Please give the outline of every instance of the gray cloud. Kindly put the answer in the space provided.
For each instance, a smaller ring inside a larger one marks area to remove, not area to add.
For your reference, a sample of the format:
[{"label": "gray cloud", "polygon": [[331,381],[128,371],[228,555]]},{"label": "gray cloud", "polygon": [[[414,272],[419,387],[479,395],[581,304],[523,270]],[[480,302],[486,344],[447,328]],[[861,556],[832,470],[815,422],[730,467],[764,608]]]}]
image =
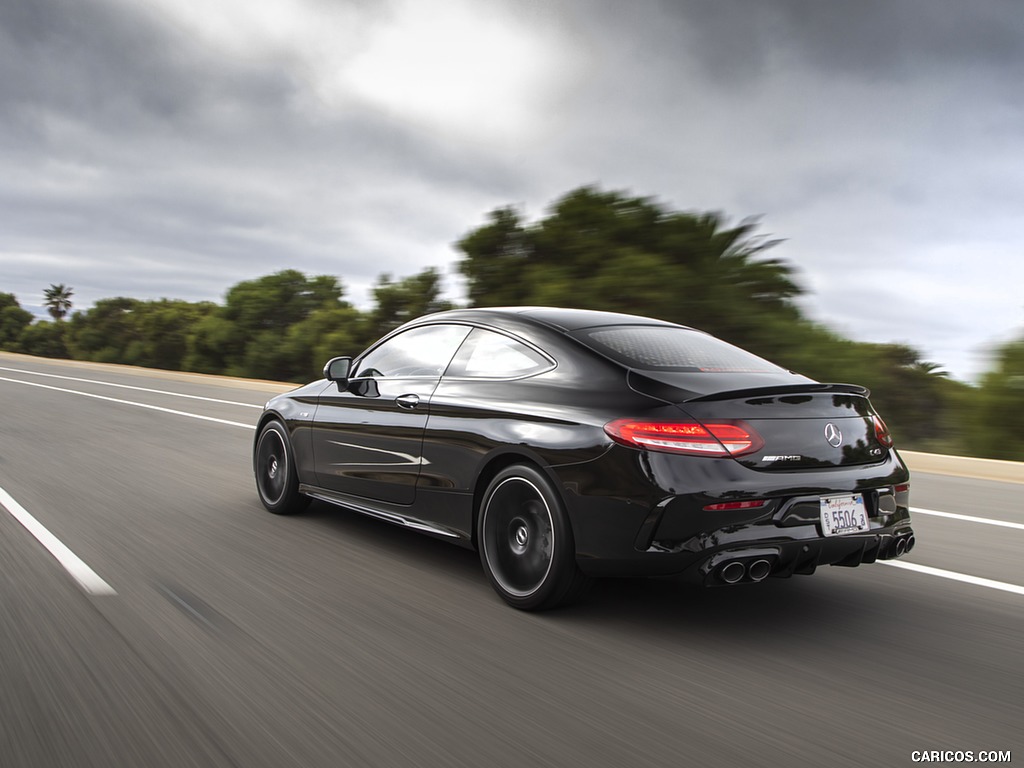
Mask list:
[{"label": "gray cloud", "polygon": [[[80,307],[111,295],[216,299],[233,283],[286,267],[341,276],[356,301],[365,301],[376,275],[454,265],[453,242],[498,205],[519,204],[533,217],[568,189],[589,182],[655,196],[681,209],[719,209],[737,218],[762,214],[763,231],[786,239],[774,254],[794,264],[809,292],[808,311],[857,339],[909,342],[964,377],[979,371],[978,349],[1021,326],[1019,213],[1024,173],[1012,160],[1024,150],[1024,109],[1013,96],[1024,64],[1024,18],[1012,2],[900,2],[818,3],[807,0],[612,3],[448,4],[442,22],[465,29],[432,28],[413,3],[265,2],[240,15],[229,0],[197,6],[106,0],[0,0],[0,287],[33,306],[51,281],[73,284]],[[416,59],[395,63],[391,51],[415,47]]]}]

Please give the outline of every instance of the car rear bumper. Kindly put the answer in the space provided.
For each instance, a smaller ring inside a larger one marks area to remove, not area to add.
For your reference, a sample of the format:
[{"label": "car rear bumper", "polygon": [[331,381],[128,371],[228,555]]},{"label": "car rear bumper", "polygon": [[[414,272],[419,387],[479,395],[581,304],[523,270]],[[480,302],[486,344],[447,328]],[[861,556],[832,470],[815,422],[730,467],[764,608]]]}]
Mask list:
[{"label": "car rear bumper", "polygon": [[[874,527],[867,533],[828,537],[822,535],[816,526],[809,525],[799,529],[790,528],[783,536],[771,522],[732,527],[710,532],[672,549],[654,546],[643,552],[635,551],[626,556],[594,557],[584,553],[576,559],[583,571],[594,576],[666,576],[679,575],[708,586],[720,586],[746,581],[760,581],[767,577],[788,577],[796,574],[811,575],[821,565],[853,566],[899,557],[913,549],[916,540],[908,516],[889,525]],[[729,566],[736,562],[741,568]]]},{"label": "car rear bumper", "polygon": [[908,521],[905,525],[895,526],[883,532],[864,535],[833,537],[821,537],[803,540],[722,549],[695,562],[684,571],[684,575],[707,586],[721,586],[743,582],[760,581],[768,577],[789,577],[795,574],[810,575],[821,565],[856,567],[861,564],[899,557],[914,548],[915,538]]},{"label": "car rear bumper", "polygon": [[[709,462],[700,478],[659,475],[657,465],[640,460],[636,480],[637,494],[628,498],[601,495],[599,485],[589,485],[580,473],[562,486],[568,490],[566,501],[576,541],[577,561],[583,572],[596,576],[681,576],[711,586],[813,573],[821,565],[853,566],[901,556],[915,545],[909,511],[909,474],[894,450],[882,463],[865,466],[801,472],[764,472],[747,469],[729,460]],[[862,497],[868,520],[867,531],[826,537],[820,523],[820,501],[823,496],[856,493]],[[759,499],[765,503],[756,509],[707,510],[714,503]]]}]

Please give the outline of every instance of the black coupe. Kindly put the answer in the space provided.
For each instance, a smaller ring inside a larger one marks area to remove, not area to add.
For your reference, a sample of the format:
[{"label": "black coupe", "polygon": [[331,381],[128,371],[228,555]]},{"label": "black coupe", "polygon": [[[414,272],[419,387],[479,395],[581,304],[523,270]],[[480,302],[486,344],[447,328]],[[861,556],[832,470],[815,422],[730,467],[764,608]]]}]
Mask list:
[{"label": "black coupe", "polygon": [[540,610],[572,601],[596,575],[682,575],[712,586],[813,573],[820,564],[852,566],[900,556],[915,545],[909,517],[909,473],[862,386],[820,383],[777,366],[699,330],[643,317],[594,311],[546,308],[455,309],[419,318],[393,331],[356,358],[336,357],[324,367],[324,379],[271,399],[259,420],[254,443],[254,469],[261,502],[278,515],[299,511],[313,498],[475,548],[494,590],[514,608]]}]

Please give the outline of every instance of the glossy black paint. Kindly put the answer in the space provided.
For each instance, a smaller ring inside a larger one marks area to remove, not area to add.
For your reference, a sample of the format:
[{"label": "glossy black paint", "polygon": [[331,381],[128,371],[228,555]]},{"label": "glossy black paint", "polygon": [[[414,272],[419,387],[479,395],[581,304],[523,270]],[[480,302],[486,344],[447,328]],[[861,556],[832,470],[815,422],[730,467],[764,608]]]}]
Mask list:
[{"label": "glossy black paint", "polygon": [[[854,565],[895,556],[897,542],[910,542],[908,471],[895,450],[878,443],[866,390],[851,385],[826,385],[781,369],[763,373],[679,373],[632,369],[583,344],[586,328],[616,325],[674,326],[660,321],[611,313],[545,308],[461,309],[420,318],[396,330],[353,362],[347,379],[318,381],[274,398],[267,404],[259,426],[276,419],[287,425],[302,493],[474,547],[481,494],[494,476],[513,463],[531,463],[557,490],[569,516],[578,566],[589,575],[688,575],[707,584],[720,584],[725,563],[767,560],[774,577],[811,572],[820,564]],[[471,377],[442,361],[438,373],[382,377],[361,375],[360,363],[379,346],[409,329],[441,325],[487,329],[524,344],[551,364],[538,373],[522,377]],[[612,441],[603,426],[626,417],[655,421],[743,420],[765,438],[766,448],[746,457],[689,456],[635,448]],[[824,537],[817,518],[819,497],[862,491],[871,524],[868,533]],[[756,509],[705,511],[710,503],[763,499],[766,504]],[[821,429],[830,422],[844,434],[842,447],[827,444]]]}]

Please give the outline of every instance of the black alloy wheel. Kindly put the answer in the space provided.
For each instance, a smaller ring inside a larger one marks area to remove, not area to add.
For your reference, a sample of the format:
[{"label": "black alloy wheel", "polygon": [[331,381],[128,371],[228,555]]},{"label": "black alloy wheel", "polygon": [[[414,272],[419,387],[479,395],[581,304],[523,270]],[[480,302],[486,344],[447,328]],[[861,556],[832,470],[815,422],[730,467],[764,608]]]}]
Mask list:
[{"label": "black alloy wheel", "polygon": [[580,571],[575,561],[575,549],[571,530],[562,502],[549,481],[534,467],[520,463],[502,470],[490,482],[481,502],[478,525],[480,558],[484,569],[493,587],[509,605],[524,610],[543,610],[566,604],[580,597],[591,581]]},{"label": "black alloy wheel", "polygon": [[263,428],[258,439],[254,457],[254,470],[260,499],[266,509],[275,514],[292,514],[300,511],[308,505],[310,498],[298,492],[298,480],[286,431],[283,425],[277,421],[270,421]]}]

